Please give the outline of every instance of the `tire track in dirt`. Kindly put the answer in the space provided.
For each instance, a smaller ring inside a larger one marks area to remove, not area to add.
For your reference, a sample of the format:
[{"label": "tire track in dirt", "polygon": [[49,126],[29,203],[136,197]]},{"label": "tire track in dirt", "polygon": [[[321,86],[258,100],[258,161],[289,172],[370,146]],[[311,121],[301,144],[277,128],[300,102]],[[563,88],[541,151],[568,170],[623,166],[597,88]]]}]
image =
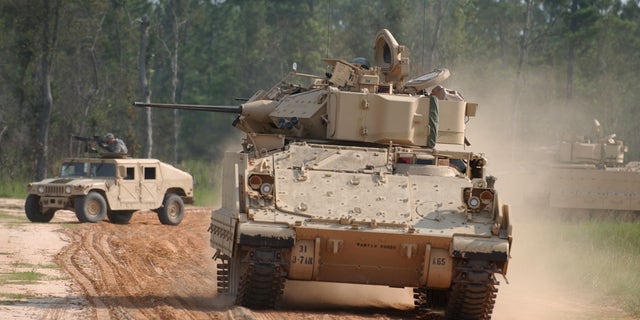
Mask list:
[{"label": "tire track in dirt", "polygon": [[132,292],[128,289],[129,285],[136,285],[135,277],[127,276],[128,273],[118,272],[118,270],[124,270],[118,265],[119,260],[111,254],[111,247],[108,242],[109,235],[107,233],[95,232],[90,232],[86,235],[86,248],[89,252],[92,258],[96,261],[102,275],[102,280],[101,287],[108,288],[107,293],[109,298],[114,300],[115,304],[110,304],[109,309],[114,319],[128,319],[132,318],[139,319],[147,319],[126,297],[130,296]]},{"label": "tire track in dirt", "polygon": [[[92,278],[85,270],[89,269],[86,265],[89,258],[85,255],[83,255],[82,244],[82,235],[67,232],[67,234],[70,238],[70,244],[66,247],[57,255],[56,259],[60,265],[62,265],[66,272],[69,273],[80,286],[90,304],[95,308],[93,313],[97,319],[109,319],[109,314],[104,303],[100,298],[99,300],[98,290],[94,285]],[[80,260],[82,259],[86,261],[83,264]]]},{"label": "tire track in dirt", "polygon": [[155,214],[151,212],[136,213],[129,225],[117,225],[104,222],[93,224],[79,224],[77,228],[70,228],[63,231],[71,240],[70,244],[58,254],[58,259],[68,273],[76,280],[95,309],[93,313],[97,319],[224,319],[223,308],[214,302],[216,294],[215,271],[204,256],[208,250],[206,232],[209,209],[188,209],[186,215],[197,219],[186,218],[180,226],[166,226],[159,223]]}]

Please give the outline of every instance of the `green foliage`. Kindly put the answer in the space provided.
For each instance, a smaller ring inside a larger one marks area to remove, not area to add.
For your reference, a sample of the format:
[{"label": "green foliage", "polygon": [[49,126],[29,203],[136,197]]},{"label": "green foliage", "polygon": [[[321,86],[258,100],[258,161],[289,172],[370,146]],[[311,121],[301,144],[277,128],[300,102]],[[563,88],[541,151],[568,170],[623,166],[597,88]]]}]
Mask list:
[{"label": "green foliage", "polygon": [[561,250],[557,252],[556,262],[557,270],[564,270],[561,276],[566,281],[587,291],[598,292],[603,298],[611,303],[622,307],[633,315],[640,316],[640,275],[634,266],[640,265],[640,224],[636,223],[601,222],[585,222],[577,224],[563,224],[555,228],[551,241]]},{"label": "green foliage", "polygon": [[194,195],[196,200],[195,204],[199,206],[214,206],[220,204],[220,185],[222,173],[221,170],[221,166],[216,162],[197,160],[187,160],[182,164],[183,169],[191,173],[195,180]]},{"label": "green foliage", "polygon": [[0,274],[0,284],[32,284],[37,282],[47,275],[33,271],[24,271],[20,272],[6,273]]},{"label": "green foliage", "polygon": [[20,301],[29,297],[29,295],[21,293],[4,293],[0,292],[0,305],[11,305],[19,303]]},{"label": "green foliage", "polygon": [[[608,0],[533,1],[527,39],[523,39],[527,1],[463,0],[282,1],[266,0],[201,1],[197,0],[139,0],[105,1],[88,0],[51,2],[60,15],[51,71],[53,102],[48,141],[39,141],[39,121],[43,105],[41,64],[43,31],[48,19],[43,19],[43,1],[0,1],[0,59],[3,63],[0,78],[0,194],[22,197],[11,181],[28,181],[34,177],[37,155],[47,146],[49,174],[61,158],[78,152],[71,143],[71,134],[87,136],[112,132],[126,141],[132,156],[145,156],[141,153],[147,143],[144,110],[132,107],[130,102],[143,99],[139,70],[141,16],[148,15],[150,23],[145,60],[153,101],[223,105],[237,105],[260,89],[268,89],[285,75],[296,61],[301,72],[323,74],[326,68],[321,58],[346,59],[362,55],[373,63],[372,42],[379,29],[387,27],[410,52],[412,78],[439,67],[448,67],[453,73],[446,85],[463,92],[469,100],[480,104],[483,118],[503,118],[503,125],[496,126],[497,136],[537,137],[549,145],[569,127],[579,127],[598,117],[606,132],[614,132],[631,147],[627,159],[640,160],[640,137],[636,133],[640,109],[634,107],[640,99],[638,88],[640,62],[640,4],[636,1]],[[154,146],[152,156],[169,162],[198,161],[218,162],[228,140],[238,146],[237,131],[229,126],[234,116],[193,112],[153,110],[152,121]],[[527,48],[520,87],[514,86],[523,48]],[[177,83],[173,82],[172,60],[177,57]],[[576,50],[571,64],[568,58],[569,48]],[[567,98],[567,87],[573,88],[573,95]]]},{"label": "green foliage", "polygon": [[13,198],[26,198],[26,186],[27,182],[23,181],[15,180],[10,180],[0,179],[0,197]]},{"label": "green foliage", "polygon": [[0,212],[0,221],[4,222],[15,223],[21,223],[26,222],[26,218],[23,216],[19,216],[11,214],[4,213]]}]

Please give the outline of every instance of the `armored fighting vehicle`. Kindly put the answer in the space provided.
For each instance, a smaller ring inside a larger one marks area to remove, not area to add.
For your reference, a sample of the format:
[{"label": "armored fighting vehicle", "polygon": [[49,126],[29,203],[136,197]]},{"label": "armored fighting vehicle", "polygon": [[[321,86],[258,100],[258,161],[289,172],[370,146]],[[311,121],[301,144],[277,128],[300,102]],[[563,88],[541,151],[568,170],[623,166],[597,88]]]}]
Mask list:
[{"label": "armored fighting vehicle", "polygon": [[129,222],[134,212],[140,210],[153,210],[157,212],[160,223],[170,225],[178,225],[184,217],[184,203],[193,203],[193,179],[191,175],[170,165],[155,159],[139,159],[123,157],[122,155],[105,153],[100,157],[81,157],[64,159],[59,176],[28,184],[25,210],[27,218],[33,222],[49,222],[60,208],[74,211],[80,222],[99,222],[107,217],[111,223],[125,224]]},{"label": "armored fighting vehicle", "polygon": [[[386,28],[377,34],[374,45],[375,65],[362,58],[351,60],[325,59],[329,70],[322,76],[297,73],[295,63],[292,73],[270,90],[257,92],[241,106],[216,106],[134,103],[141,107],[173,108],[238,113],[233,125],[245,133],[242,152],[226,152],[223,161],[222,201],[220,209],[212,211],[210,246],[216,249],[218,290],[233,296],[237,304],[253,308],[273,308],[278,306],[287,279],[414,288],[416,313],[422,316],[442,314],[452,319],[484,319],[490,317],[496,296],[497,274],[506,275],[512,239],[508,207],[500,204],[494,178],[485,174],[486,159],[480,154],[465,151],[465,126],[468,118],[475,116],[477,105],[463,100],[459,93],[436,86],[450,74],[447,69],[440,69],[409,81],[409,53]],[[298,78],[311,80],[306,87],[294,81]],[[459,150],[444,150],[440,145],[456,145]],[[434,94],[424,94],[433,87]]]},{"label": "armored fighting vehicle", "polygon": [[617,215],[621,218],[638,216],[634,211],[640,211],[640,165],[636,162],[624,163],[624,155],[627,149],[622,140],[616,138],[615,134],[604,135],[599,121],[594,119],[594,133],[589,136],[575,136],[564,139],[559,143],[556,162],[549,166],[545,176],[550,207],[570,210],[575,212],[586,211],[595,215],[610,214]]}]

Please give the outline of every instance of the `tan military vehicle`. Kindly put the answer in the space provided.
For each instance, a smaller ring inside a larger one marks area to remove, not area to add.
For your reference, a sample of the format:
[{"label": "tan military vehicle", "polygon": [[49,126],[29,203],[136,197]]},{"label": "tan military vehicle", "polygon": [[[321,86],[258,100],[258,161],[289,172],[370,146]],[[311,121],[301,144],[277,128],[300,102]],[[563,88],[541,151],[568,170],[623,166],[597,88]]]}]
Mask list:
[{"label": "tan military vehicle", "polygon": [[80,222],[100,222],[106,217],[113,223],[128,223],[136,210],[155,210],[162,224],[177,225],[182,221],[184,214],[184,203],[193,203],[193,179],[191,175],[170,165],[155,159],[141,159],[114,157],[106,153],[106,156],[95,158],[90,157],[68,158],[63,161],[60,176],[28,184],[25,211],[29,220],[33,222],[49,222],[58,209],[68,209],[74,211]]},{"label": "tan military vehicle", "polygon": [[636,162],[624,163],[624,155],[627,149],[622,140],[617,139],[615,134],[604,135],[598,120],[594,120],[594,134],[590,136],[573,137],[559,142],[557,162],[549,166],[544,178],[548,193],[549,205],[553,208],[586,210],[594,214],[611,213],[621,216],[638,216],[633,211],[640,211],[640,165]]},{"label": "tan military vehicle", "polygon": [[[477,105],[464,101],[458,93],[435,86],[449,75],[447,70],[438,70],[407,82],[410,52],[399,44],[387,29],[377,34],[374,45],[375,65],[371,66],[363,57],[352,61],[325,59],[330,69],[323,77],[294,72],[270,90],[256,92],[248,102],[236,107],[135,103],[142,106],[239,113],[233,125],[246,133],[242,152],[226,152],[223,162],[222,207],[212,212],[210,245],[215,248],[218,265],[218,291],[232,294],[238,304],[253,308],[272,308],[277,306],[287,279],[414,288],[416,313],[426,317],[439,313],[453,319],[485,319],[491,315],[496,295],[496,274],[506,275],[512,238],[507,205],[500,205],[493,177],[485,175],[486,159],[480,154],[464,151],[466,121],[476,113]],[[423,92],[433,87],[441,99]],[[439,148],[446,144],[457,146],[458,151]],[[310,80],[308,86],[293,82]]]}]

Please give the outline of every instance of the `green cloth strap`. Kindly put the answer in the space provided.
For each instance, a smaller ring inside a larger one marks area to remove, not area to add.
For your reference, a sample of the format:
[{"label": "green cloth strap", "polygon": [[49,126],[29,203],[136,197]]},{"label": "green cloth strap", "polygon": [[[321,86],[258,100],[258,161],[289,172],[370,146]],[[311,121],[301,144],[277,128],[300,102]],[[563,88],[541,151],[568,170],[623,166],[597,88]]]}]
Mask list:
[{"label": "green cloth strap", "polygon": [[430,96],[429,111],[429,133],[426,148],[434,148],[436,144],[437,137],[438,131],[438,100],[434,95]]}]

